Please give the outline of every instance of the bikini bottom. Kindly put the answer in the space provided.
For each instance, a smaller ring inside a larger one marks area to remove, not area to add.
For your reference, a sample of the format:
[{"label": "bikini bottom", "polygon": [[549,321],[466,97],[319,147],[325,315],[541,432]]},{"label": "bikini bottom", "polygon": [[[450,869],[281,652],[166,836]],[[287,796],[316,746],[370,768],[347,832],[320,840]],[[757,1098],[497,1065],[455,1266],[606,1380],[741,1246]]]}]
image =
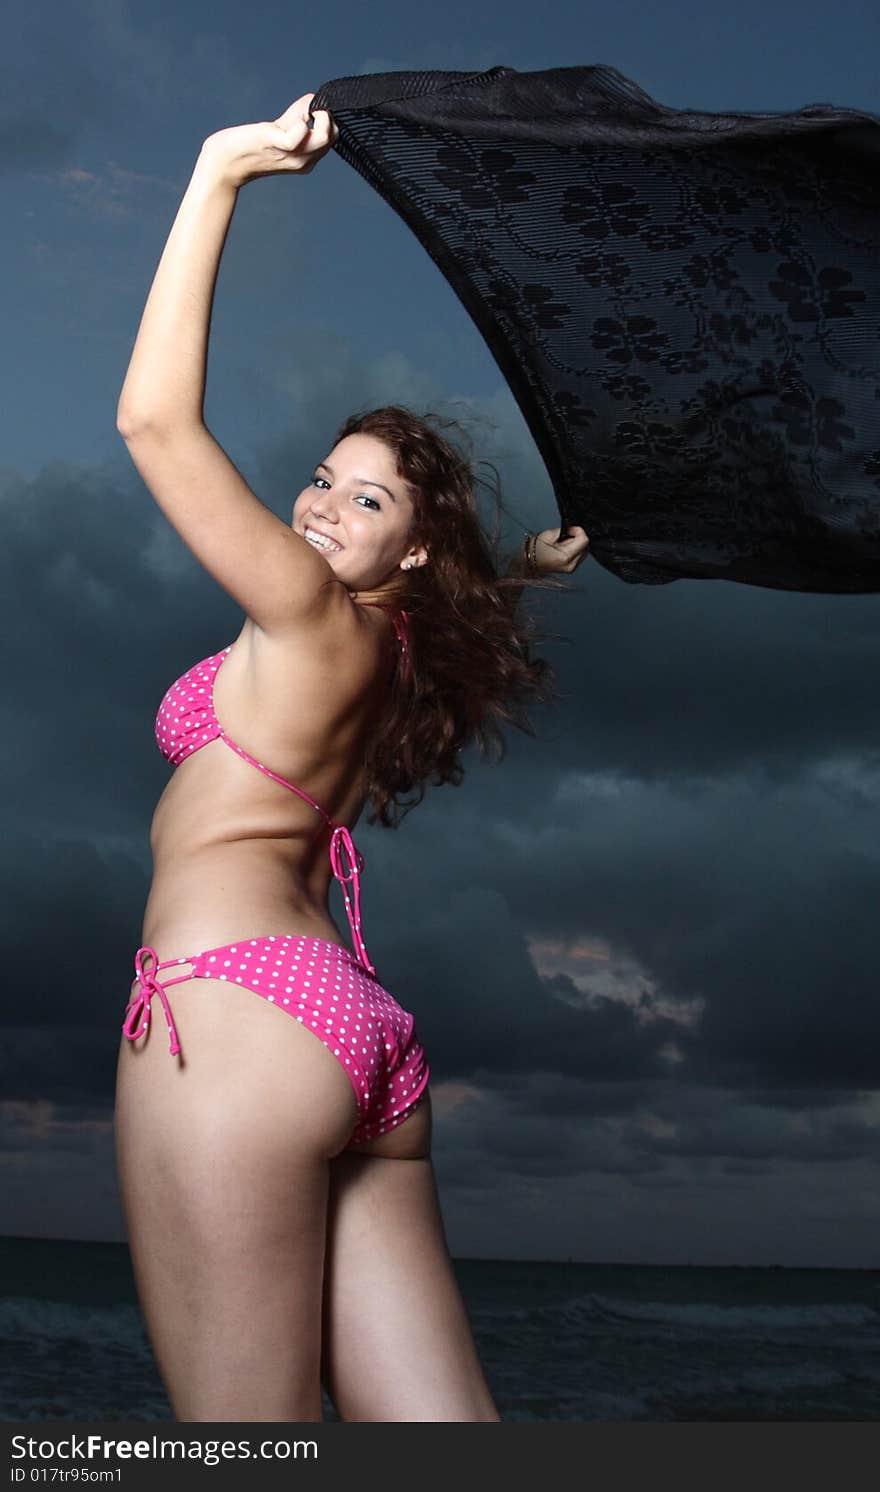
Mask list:
[{"label": "bikini bottom", "polygon": [[[176,958],[160,963],[154,949],[145,944],[135,954],[136,987],[132,991],[121,1030],[134,1043],[149,1027],[152,995],[161,999],[169,1030],[171,1055],[181,1051],[165,988],[193,977],[226,980],[245,986],[305,1026],[336,1056],[350,1080],[359,1109],[356,1125],[347,1147],[375,1138],[402,1123],[425,1093],[431,1072],[417,1035],[414,1019],[346,948],[326,940],[293,935],[263,937],[209,949],[191,958]],[[160,982],[156,976],[161,969],[188,964],[192,972]]]}]

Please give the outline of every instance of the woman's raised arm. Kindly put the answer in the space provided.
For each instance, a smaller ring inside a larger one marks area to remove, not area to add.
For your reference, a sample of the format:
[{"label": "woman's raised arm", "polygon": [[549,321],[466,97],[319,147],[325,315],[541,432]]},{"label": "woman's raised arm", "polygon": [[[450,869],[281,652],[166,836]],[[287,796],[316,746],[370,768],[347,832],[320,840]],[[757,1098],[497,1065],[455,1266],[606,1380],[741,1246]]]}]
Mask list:
[{"label": "woman's raised arm", "polygon": [[147,427],[163,430],[203,423],[208,337],[211,311],[219,264],[240,187],[260,175],[309,174],[339,135],[328,114],[310,115],[311,93],[294,102],[277,121],[224,128],[205,140],[160,260],[143,316],[117,409],[117,427],[124,438]]},{"label": "woman's raised arm", "polygon": [[276,122],[234,127],[209,137],[204,143],[163,252],[145,308],[117,410],[117,425],[132,459],[162,511],[199,562],[264,632],[274,634],[327,624],[354,627],[353,609],[346,588],[336,581],[328,561],[262,503],[207,428],[203,416],[209,324],[219,263],[240,186],[258,175],[309,171],[330,147],[334,128],[328,116],[315,115],[315,129],[308,128],[310,95],[304,95]]}]

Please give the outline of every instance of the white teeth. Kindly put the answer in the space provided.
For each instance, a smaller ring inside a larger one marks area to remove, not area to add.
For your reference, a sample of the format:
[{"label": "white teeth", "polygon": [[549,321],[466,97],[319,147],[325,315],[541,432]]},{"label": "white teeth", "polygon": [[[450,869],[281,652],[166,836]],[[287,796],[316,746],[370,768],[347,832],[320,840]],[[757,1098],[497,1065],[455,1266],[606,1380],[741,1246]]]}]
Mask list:
[{"label": "white teeth", "polygon": [[305,531],[305,538],[315,546],[331,552],[336,552],[341,549],[341,546],[337,545],[323,536],[308,528]]}]

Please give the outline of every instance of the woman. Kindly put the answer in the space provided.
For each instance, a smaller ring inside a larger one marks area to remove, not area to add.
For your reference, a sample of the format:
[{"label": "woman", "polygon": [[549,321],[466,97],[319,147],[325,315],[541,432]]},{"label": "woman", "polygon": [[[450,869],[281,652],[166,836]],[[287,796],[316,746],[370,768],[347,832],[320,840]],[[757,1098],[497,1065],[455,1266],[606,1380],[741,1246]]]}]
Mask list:
[{"label": "woman", "polygon": [[[522,700],[540,694],[547,665],[529,657],[509,603],[523,583],[497,577],[474,511],[472,472],[462,457],[429,423],[396,406],[348,419],[295,502],[289,527],[261,504],[205,427],[202,416],[210,308],[219,261],[239,187],[259,175],[309,172],[333,144],[336,129],[327,115],[309,118],[310,93],[274,121],[224,130],[206,140],[156,272],[120,400],[117,427],[156,501],[198,560],[243,608],[246,622],[235,642],[187,671],[162,700],[155,728],[161,750],[177,768],[157,805],[151,836],[154,870],[118,1059],[116,1129],[121,1194],[143,1314],[176,1419],[195,1421],[320,1421],[322,1379],[344,1421],[498,1421],[448,1255],[432,1170],[429,1067],[411,1016],[382,985],[368,955],[360,912],[359,857],[349,833],[368,798],[382,824],[394,826],[403,794],[433,780],[459,782],[461,746],[491,738],[497,716],[521,724]],[[580,529],[568,540],[531,535],[523,562],[531,572],[571,571],[589,542]],[[354,952],[348,952],[327,907],[331,872],[343,885]],[[167,1023],[170,1052],[149,1017],[159,1001]]]}]

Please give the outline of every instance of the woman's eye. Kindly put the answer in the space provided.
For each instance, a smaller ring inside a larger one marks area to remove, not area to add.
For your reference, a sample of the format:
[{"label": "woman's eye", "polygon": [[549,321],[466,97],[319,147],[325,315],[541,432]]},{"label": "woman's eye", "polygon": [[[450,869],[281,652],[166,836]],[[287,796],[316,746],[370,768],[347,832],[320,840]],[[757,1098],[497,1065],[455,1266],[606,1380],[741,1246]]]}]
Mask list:
[{"label": "woman's eye", "polygon": [[[381,503],[370,495],[366,494],[358,494],[358,501],[362,500],[368,503],[372,503],[374,508],[381,511]],[[312,485],[319,486],[320,483],[329,488],[330,485],[328,481],[316,475],[312,479]]]}]

